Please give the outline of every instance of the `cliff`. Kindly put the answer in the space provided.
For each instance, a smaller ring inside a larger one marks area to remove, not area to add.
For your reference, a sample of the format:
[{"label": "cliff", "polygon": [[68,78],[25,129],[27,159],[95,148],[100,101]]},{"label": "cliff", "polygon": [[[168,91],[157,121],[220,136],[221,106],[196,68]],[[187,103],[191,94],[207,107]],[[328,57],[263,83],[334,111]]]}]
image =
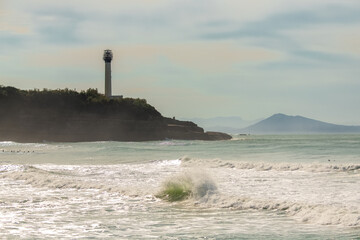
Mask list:
[{"label": "cliff", "polygon": [[227,134],[212,132],[206,132],[195,124],[191,122],[180,121],[164,117],[152,106],[143,99],[124,98],[120,99],[109,99],[98,93],[95,89],[79,92],[67,89],[60,90],[21,90],[11,87],[0,87],[0,141],[35,142],[47,141],[62,142],[95,141],[142,141],[172,139],[195,140],[224,140],[232,138]]}]

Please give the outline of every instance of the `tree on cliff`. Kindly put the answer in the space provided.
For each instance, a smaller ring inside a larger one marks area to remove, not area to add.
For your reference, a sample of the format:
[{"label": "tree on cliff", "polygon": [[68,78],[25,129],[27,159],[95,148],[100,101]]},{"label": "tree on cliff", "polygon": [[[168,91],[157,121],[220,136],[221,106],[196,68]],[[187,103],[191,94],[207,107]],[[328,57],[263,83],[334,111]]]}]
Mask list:
[{"label": "tree on cliff", "polygon": [[32,90],[20,90],[16,88],[0,86],[0,109],[9,114],[22,112],[24,114],[29,114],[32,112],[45,112],[68,114],[81,113],[96,114],[108,116],[115,115],[118,117],[121,116],[125,119],[148,120],[161,118],[161,114],[152,106],[147,103],[145,99],[133,98],[110,99],[105,97],[103,94],[98,93],[97,89],[89,89],[85,91],[78,92],[70,89],[64,89],[50,90],[46,89],[40,90],[36,89]]}]

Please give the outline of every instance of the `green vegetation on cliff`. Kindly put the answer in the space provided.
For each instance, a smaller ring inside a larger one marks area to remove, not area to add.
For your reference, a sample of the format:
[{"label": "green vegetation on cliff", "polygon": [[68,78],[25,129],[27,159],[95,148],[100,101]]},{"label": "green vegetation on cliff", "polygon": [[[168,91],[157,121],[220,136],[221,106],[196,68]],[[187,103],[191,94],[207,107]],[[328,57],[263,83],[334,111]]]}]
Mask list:
[{"label": "green vegetation on cliff", "polygon": [[145,99],[119,98],[110,99],[101,94],[95,89],[89,89],[85,91],[78,92],[73,90],[67,89],[47,90],[49,89],[37,90],[20,90],[16,88],[0,86],[0,108],[4,114],[20,113],[19,112],[25,113],[31,111],[35,112],[40,111],[54,114],[57,113],[66,114],[75,112],[85,114],[83,113],[99,114],[105,116],[114,115],[121,116],[121,118],[129,120],[148,120],[161,118],[161,114],[152,106],[148,104]]}]

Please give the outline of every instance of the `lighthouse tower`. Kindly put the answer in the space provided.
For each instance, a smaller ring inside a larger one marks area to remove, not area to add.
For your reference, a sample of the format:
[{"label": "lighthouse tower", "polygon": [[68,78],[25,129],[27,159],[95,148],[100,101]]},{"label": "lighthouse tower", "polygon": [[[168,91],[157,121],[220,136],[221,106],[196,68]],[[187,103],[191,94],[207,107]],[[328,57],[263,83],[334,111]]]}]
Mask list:
[{"label": "lighthouse tower", "polygon": [[108,50],[104,50],[103,60],[105,61],[105,96],[109,98],[113,97],[112,96],[111,83],[111,62],[113,58],[113,54],[111,50],[107,49]]}]

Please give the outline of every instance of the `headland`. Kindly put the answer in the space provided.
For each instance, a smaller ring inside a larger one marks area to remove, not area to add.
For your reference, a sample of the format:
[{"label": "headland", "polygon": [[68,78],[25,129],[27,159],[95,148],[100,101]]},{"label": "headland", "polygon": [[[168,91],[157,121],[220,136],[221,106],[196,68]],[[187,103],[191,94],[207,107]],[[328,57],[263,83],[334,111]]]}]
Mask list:
[{"label": "headland", "polygon": [[33,142],[77,142],[100,141],[149,141],[169,139],[184,140],[226,140],[231,139],[230,135],[218,132],[206,132],[194,123],[189,121],[181,121],[170,118],[164,117],[152,106],[148,104],[146,100],[137,98],[109,98],[94,89],[79,92],[68,89],[46,90],[22,90],[12,87],[0,86],[0,109],[1,113],[0,124],[0,141]]}]

